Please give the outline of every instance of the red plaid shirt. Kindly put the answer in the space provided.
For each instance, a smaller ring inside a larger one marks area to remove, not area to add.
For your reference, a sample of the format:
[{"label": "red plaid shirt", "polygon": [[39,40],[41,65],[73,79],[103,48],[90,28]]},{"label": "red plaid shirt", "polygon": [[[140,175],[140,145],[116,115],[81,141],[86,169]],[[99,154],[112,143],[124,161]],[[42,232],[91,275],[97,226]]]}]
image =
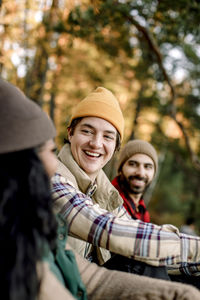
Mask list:
[{"label": "red plaid shirt", "polygon": [[135,205],[132,200],[125,191],[122,190],[119,184],[119,176],[118,176],[114,178],[112,182],[113,185],[119,192],[124,201],[123,204],[123,205],[127,211],[131,216],[134,219],[138,219],[143,221],[144,222],[150,222],[150,216],[143,199],[140,199],[137,211]]}]

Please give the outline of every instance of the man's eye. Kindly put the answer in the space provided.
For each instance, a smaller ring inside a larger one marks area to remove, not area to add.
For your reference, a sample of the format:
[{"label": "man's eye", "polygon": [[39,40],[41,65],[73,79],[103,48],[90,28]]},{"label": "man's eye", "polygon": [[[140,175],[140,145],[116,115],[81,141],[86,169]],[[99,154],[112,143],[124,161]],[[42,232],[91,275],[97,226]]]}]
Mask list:
[{"label": "man's eye", "polygon": [[107,139],[112,140],[115,138],[113,136],[105,135],[104,137]]},{"label": "man's eye", "polygon": [[151,165],[146,165],[145,168],[150,170],[151,169],[154,167]]},{"label": "man's eye", "polygon": [[92,132],[88,130],[84,129],[80,131],[87,134],[92,134]]},{"label": "man's eye", "polygon": [[129,162],[129,166],[134,166],[134,168],[137,164],[134,162]]}]

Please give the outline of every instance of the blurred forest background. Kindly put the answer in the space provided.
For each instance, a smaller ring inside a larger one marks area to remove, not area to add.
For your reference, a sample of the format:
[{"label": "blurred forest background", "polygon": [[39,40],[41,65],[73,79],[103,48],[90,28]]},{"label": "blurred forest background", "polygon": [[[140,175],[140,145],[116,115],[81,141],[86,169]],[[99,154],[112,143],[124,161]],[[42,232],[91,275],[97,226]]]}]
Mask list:
[{"label": "blurred forest background", "polygon": [[[69,119],[73,106],[99,85],[111,90],[119,100],[125,119],[125,137],[123,144],[133,138],[145,139],[154,145],[159,155],[159,174],[154,183],[145,196],[153,221],[159,224],[168,223],[180,226],[188,216],[194,216],[197,229],[200,229],[200,65],[200,1],[196,0],[161,1],[157,0],[30,0],[2,0],[0,8],[0,76],[21,88],[27,96],[40,104],[54,120],[58,131],[57,144],[60,149],[66,134],[66,123]],[[115,175],[116,156],[105,169],[110,179]]]}]

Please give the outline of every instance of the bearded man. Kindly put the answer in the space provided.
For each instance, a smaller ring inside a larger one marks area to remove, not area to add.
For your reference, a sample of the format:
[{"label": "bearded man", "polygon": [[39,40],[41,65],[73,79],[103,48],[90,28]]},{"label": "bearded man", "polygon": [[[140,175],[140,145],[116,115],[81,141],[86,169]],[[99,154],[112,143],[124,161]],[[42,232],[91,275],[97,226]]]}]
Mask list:
[{"label": "bearded man", "polygon": [[143,199],[143,195],[147,188],[155,177],[158,167],[158,159],[156,151],[154,147],[149,143],[143,140],[137,140],[130,140],[124,147],[121,152],[118,163],[118,176],[113,179],[112,183],[119,192],[124,201],[123,205],[129,214],[134,219],[139,219],[145,222],[150,222],[150,216]]}]

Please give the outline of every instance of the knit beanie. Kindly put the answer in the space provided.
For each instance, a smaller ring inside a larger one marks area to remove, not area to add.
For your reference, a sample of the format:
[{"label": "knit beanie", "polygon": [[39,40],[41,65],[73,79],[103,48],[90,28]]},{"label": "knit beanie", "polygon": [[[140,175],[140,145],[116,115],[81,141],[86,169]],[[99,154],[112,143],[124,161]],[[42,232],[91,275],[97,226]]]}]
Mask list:
[{"label": "knit beanie", "polygon": [[39,145],[52,138],[55,137],[56,133],[55,128],[52,122],[45,112],[35,103],[27,98],[25,96],[20,90],[11,84],[1,79],[0,80],[0,154],[5,153],[12,152],[34,147]]},{"label": "knit beanie", "polygon": [[73,120],[80,117],[98,117],[104,119],[112,124],[118,131],[121,137],[121,141],[123,138],[124,124],[124,120],[122,112],[120,108],[119,103],[115,96],[112,93],[112,92],[102,87],[98,87],[97,89],[92,92],[77,105],[74,110],[71,118],[69,126],[71,125],[72,120]]},{"label": "knit beanie", "polygon": [[156,173],[158,168],[158,160],[157,153],[154,147],[149,143],[143,140],[135,139],[137,140],[132,140],[127,143],[122,150],[118,161],[118,171],[119,173],[123,165],[129,158],[135,154],[139,153],[144,154],[148,156],[152,159],[154,163],[155,170],[154,177]]}]

